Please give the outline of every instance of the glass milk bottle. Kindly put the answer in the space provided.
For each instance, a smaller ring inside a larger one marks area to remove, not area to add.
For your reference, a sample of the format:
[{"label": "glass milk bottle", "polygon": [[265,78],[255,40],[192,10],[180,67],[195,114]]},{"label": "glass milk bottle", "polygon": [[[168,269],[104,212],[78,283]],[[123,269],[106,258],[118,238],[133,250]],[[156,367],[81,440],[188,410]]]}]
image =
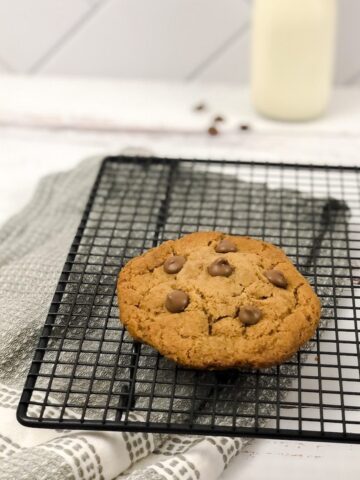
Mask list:
[{"label": "glass milk bottle", "polygon": [[337,5],[335,0],[255,0],[253,15],[252,54],[252,96],[255,107],[260,114],[279,120],[301,121],[315,118],[323,113],[329,101],[332,79]]}]

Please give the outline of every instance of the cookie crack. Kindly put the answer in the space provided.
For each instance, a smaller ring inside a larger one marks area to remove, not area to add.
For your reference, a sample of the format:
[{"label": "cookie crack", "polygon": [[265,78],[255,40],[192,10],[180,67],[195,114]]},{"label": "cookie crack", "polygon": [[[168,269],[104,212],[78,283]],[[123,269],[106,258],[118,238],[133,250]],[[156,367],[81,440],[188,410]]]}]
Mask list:
[{"label": "cookie crack", "polygon": [[[299,284],[294,288],[292,293],[293,293],[295,300],[295,308],[296,308],[300,305],[299,294],[299,289],[306,284],[303,282]],[[307,301],[306,303],[308,303]]]},{"label": "cookie crack", "polygon": [[234,315],[224,315],[214,318],[212,324],[214,324],[226,318],[234,318],[234,319],[236,318],[236,314]]},{"label": "cookie crack", "polygon": [[202,291],[199,288],[195,287],[195,291],[200,297],[203,301],[202,305],[201,303],[201,308],[203,312],[207,318],[208,324],[208,335],[211,335],[212,333],[212,323],[213,317],[211,313],[209,312],[204,303],[206,300],[206,298]]}]

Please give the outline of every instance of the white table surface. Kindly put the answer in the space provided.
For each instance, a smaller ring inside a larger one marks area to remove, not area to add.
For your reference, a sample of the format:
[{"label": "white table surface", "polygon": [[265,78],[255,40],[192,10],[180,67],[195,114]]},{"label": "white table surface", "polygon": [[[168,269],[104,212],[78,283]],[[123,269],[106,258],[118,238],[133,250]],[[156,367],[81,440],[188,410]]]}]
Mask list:
[{"label": "white table surface", "polygon": [[[299,124],[283,124],[261,119],[252,110],[246,89],[221,85],[150,83],[76,79],[0,77],[0,225],[24,206],[34,191],[37,181],[45,174],[70,168],[86,156],[97,155],[142,149],[159,155],[231,158],[249,158],[281,161],[360,165],[360,89],[337,90],[327,116],[314,122]],[[222,476],[222,480],[293,479],[358,479],[360,474],[360,445],[268,440],[255,440],[250,442]],[[215,114],[222,114],[227,119],[218,137],[209,137],[205,132]],[[203,100],[209,107],[208,112],[194,113],[191,106]],[[237,127],[241,122],[251,125],[251,132],[240,132]]]}]

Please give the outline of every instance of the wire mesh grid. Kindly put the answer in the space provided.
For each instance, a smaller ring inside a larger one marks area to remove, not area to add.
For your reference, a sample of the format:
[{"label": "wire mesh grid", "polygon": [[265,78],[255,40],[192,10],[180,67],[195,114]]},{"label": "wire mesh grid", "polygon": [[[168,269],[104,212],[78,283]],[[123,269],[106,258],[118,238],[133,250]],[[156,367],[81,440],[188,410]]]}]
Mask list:
[{"label": "wire mesh grid", "polygon": [[[35,427],[258,436],[359,442],[360,438],[360,356],[358,307],[360,303],[360,169],[354,168],[174,159],[116,157],[104,159],[62,272],[34,357],[18,409],[18,419],[22,424]],[[119,270],[129,259],[162,242],[197,230],[218,230],[232,234],[249,235],[272,242],[282,247],[314,287],[322,301],[322,320],[315,337],[290,360],[279,366],[261,370],[239,370],[208,372],[185,369],[162,357],[149,346],[134,342],[119,322],[116,287]]]}]

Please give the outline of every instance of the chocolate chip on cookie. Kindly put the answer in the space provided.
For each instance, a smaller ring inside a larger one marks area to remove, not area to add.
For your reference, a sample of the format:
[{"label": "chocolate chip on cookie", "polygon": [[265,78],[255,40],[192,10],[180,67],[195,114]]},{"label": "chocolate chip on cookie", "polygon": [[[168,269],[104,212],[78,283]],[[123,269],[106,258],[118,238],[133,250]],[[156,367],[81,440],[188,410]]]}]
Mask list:
[{"label": "chocolate chip on cookie", "polygon": [[179,272],[183,267],[186,261],[185,257],[179,255],[175,255],[170,257],[164,262],[164,267],[163,267],[165,272],[171,274],[175,274]]},{"label": "chocolate chip on cookie", "polygon": [[218,253],[224,253],[233,252],[237,252],[237,248],[235,244],[229,240],[227,239],[223,239],[216,245],[215,250]]},{"label": "chocolate chip on cookie", "polygon": [[262,312],[257,308],[252,306],[246,306],[240,308],[237,315],[240,321],[245,325],[253,325],[257,323],[258,323],[262,316]]},{"label": "chocolate chip on cookie", "polygon": [[234,269],[225,258],[219,258],[209,265],[207,269],[209,274],[212,276],[221,276],[228,277],[233,273]]},{"label": "chocolate chip on cookie", "polygon": [[278,270],[272,269],[273,270],[268,270],[264,272],[264,274],[269,281],[274,285],[280,288],[287,288],[288,284],[287,280],[282,272]]},{"label": "chocolate chip on cookie", "polygon": [[180,290],[173,290],[167,295],[165,303],[165,306],[168,311],[172,313],[178,313],[183,312],[188,305],[189,303],[189,296],[184,292]]}]

